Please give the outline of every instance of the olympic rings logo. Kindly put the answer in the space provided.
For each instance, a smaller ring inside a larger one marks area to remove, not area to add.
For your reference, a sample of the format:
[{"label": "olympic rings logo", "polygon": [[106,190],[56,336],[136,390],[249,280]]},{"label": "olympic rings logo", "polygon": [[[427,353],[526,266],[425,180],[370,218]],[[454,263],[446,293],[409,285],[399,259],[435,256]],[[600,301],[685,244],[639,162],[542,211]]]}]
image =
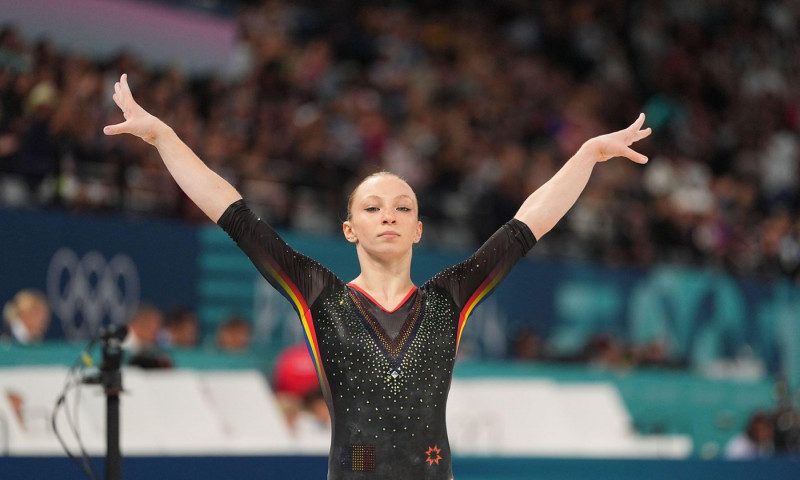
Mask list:
[{"label": "olympic rings logo", "polygon": [[81,258],[70,248],[61,248],[52,256],[47,274],[47,293],[52,312],[60,318],[65,336],[69,339],[87,338],[98,329],[106,317],[114,324],[125,323],[130,313],[137,307],[140,297],[140,283],[138,271],[134,262],[127,254],[116,254],[108,261],[98,251],[90,251]]}]

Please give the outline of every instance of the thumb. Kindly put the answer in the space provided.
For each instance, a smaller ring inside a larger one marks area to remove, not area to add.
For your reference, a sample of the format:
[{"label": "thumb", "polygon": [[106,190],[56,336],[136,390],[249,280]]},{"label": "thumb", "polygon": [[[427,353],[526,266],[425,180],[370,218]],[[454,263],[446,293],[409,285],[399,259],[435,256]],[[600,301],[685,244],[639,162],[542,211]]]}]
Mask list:
[{"label": "thumb", "polygon": [[648,162],[647,156],[643,155],[628,147],[626,147],[623,155],[629,159],[637,163],[644,164]]},{"label": "thumb", "polygon": [[119,124],[104,126],[103,133],[107,135],[116,135],[127,132],[126,131],[123,126],[128,122],[119,123]]}]

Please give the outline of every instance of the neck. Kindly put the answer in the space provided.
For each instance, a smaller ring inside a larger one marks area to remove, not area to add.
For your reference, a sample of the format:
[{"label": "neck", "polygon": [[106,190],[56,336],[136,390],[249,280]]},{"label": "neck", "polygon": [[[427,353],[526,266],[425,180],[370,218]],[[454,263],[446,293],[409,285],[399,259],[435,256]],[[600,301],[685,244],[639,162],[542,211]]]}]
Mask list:
[{"label": "neck", "polygon": [[393,307],[403,299],[414,286],[410,276],[411,252],[407,255],[391,260],[382,259],[370,256],[363,252],[358,252],[361,273],[351,282],[366,292],[382,305],[389,308]]}]

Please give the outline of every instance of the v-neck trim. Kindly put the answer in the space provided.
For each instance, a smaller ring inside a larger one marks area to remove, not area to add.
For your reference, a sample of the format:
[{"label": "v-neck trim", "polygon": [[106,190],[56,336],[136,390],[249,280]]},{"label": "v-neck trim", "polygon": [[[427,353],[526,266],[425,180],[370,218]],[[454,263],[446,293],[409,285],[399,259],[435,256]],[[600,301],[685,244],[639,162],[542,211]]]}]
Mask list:
[{"label": "v-neck trim", "polygon": [[[386,331],[353,291],[348,291],[349,296],[358,311],[366,329],[373,338],[376,344],[393,367],[398,368],[402,361],[403,355],[413,339],[420,322],[423,306],[421,296],[417,296],[413,305],[399,332],[394,338],[390,338]],[[352,289],[359,291],[361,289]]]},{"label": "v-neck trim", "polygon": [[351,282],[346,284],[347,286],[352,288],[358,291],[378,307],[385,312],[390,313],[394,313],[404,305],[418,289],[418,287],[414,285],[404,298],[396,305],[394,309],[389,310],[382,305],[363,289]]}]

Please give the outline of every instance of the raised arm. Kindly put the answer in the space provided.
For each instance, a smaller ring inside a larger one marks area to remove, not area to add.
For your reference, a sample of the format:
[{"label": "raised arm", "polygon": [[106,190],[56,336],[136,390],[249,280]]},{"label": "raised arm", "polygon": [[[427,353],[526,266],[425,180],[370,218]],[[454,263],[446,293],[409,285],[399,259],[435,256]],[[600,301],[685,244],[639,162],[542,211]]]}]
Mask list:
[{"label": "raised arm", "polygon": [[113,135],[128,133],[134,135],[155,146],[170,173],[179,186],[196,205],[215,223],[230,205],[242,197],[235,188],[205,165],[197,156],[177,135],[168,125],[146,111],[134,101],[127,79],[124,73],[114,87],[113,99],[122,111],[125,121],[115,125],[105,126],[104,134]]},{"label": "raised arm", "polygon": [[588,182],[591,173],[596,163],[603,162],[614,157],[625,157],[637,163],[643,164],[648,161],[647,157],[631,149],[630,145],[650,135],[651,128],[642,129],[645,118],[644,114],[640,114],[636,121],[626,129],[592,138],[584,143],[575,155],[548,181],[531,194],[524,202],[514,217],[528,225],[537,240],[550,231],[575,203]]}]

